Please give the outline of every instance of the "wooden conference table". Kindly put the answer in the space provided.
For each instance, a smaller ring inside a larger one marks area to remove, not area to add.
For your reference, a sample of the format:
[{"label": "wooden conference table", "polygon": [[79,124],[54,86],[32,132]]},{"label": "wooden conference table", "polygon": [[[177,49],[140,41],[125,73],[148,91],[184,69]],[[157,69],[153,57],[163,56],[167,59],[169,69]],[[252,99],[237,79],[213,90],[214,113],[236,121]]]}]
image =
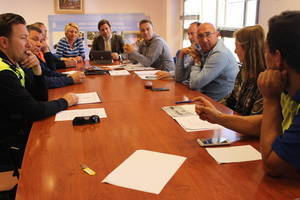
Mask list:
[{"label": "wooden conference table", "polygon": [[[72,126],[71,121],[54,122],[54,116],[34,123],[26,149],[16,200],[23,200],[155,200],[159,199],[168,200],[196,200],[200,199],[211,200],[235,200],[245,199],[270,200],[295,199],[300,196],[300,181],[296,179],[278,179],[272,178],[265,174],[261,161],[257,161],[227,164],[220,165],[196,142],[196,138],[204,138],[222,135],[236,142],[231,146],[249,144],[258,149],[258,140],[245,137],[228,130],[218,131],[201,131],[188,133],[160,108],[164,106],[173,105],[177,101],[181,101],[184,95],[191,98],[201,95],[197,92],[190,90],[183,85],[169,80],[161,80],[153,81],[155,87],[166,87],[171,91],[154,92],[144,88],[144,81],[134,74],[128,76],[90,75],[83,84],[78,84],[62,88],[49,90],[50,99],[57,99],[67,92],[83,93],[97,91],[103,103],[94,104],[76,105],[68,109],[99,108],[105,108],[107,118],[102,118],[100,124],[80,126]],[[178,155],[187,157],[187,159],[167,184],[159,195],[124,188],[100,182],[112,171],[137,149],[142,149]],[[97,172],[95,176],[89,176],[81,170],[80,164],[85,164]],[[215,102],[214,103],[221,111],[231,113],[231,110]]]}]

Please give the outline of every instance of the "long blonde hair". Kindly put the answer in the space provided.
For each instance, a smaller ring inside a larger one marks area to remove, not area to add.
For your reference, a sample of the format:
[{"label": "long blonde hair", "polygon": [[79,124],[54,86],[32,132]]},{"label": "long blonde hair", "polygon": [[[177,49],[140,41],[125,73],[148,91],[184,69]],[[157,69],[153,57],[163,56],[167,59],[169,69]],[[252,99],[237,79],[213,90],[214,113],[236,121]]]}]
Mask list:
[{"label": "long blonde hair", "polygon": [[264,71],[266,66],[265,61],[264,52],[264,40],[265,36],[263,28],[259,25],[253,25],[255,26],[250,26],[242,28],[238,30],[234,33],[234,37],[236,38],[236,42],[239,43],[245,52],[245,55],[242,70],[245,79],[252,78],[257,78],[260,72]]}]

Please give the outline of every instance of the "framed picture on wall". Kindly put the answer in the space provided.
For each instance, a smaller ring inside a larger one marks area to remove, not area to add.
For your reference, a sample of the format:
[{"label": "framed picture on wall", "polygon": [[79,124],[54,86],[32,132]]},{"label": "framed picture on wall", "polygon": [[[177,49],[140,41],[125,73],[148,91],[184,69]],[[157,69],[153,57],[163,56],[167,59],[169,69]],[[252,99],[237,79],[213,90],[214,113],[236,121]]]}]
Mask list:
[{"label": "framed picture on wall", "polygon": [[84,5],[84,0],[54,0],[55,13],[60,14],[83,14],[84,12],[83,3]]}]

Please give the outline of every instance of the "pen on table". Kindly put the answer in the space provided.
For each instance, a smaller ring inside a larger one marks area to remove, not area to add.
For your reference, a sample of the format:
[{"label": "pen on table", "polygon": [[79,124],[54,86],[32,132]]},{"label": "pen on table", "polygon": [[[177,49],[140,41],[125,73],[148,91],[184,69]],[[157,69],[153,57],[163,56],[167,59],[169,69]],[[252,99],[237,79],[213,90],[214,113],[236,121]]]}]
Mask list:
[{"label": "pen on table", "polygon": [[179,101],[175,102],[175,104],[188,103],[192,103],[194,101],[189,100],[187,101]]},{"label": "pen on table", "polygon": [[145,78],[158,78],[155,76],[145,76]]}]

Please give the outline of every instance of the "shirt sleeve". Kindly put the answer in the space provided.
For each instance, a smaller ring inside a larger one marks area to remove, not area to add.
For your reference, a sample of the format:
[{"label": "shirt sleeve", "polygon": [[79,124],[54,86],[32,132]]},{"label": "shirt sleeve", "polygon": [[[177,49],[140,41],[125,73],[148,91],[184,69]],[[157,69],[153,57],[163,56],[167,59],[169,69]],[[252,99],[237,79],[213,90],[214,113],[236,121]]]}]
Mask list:
[{"label": "shirt sleeve", "polygon": [[150,67],[158,58],[161,54],[163,48],[163,44],[161,40],[157,39],[153,41],[152,41],[149,47],[148,48],[146,55],[141,54],[140,51],[135,51],[129,54],[129,59],[132,59],[138,62],[147,67]]},{"label": "shirt sleeve", "polygon": [[1,98],[1,103],[5,104],[10,107],[10,113],[17,113],[21,114],[24,118],[28,120],[33,121],[39,120],[50,116],[58,112],[67,108],[68,106],[66,100],[62,99],[62,98],[57,100],[51,101],[40,101],[36,100],[30,92],[20,84],[20,82],[16,76],[11,72],[7,70],[0,72],[0,89],[2,97]]},{"label": "shirt sleeve", "polygon": [[290,127],[282,134],[277,137],[274,142],[272,146],[273,151],[282,159],[284,160],[293,166],[298,169],[300,169],[300,118],[300,114],[298,111],[298,113],[294,118]]},{"label": "shirt sleeve", "polygon": [[202,69],[201,68],[197,66],[193,66],[191,70],[190,79],[190,88],[193,89],[201,89],[212,81],[216,79],[224,69],[228,63],[228,60],[227,55],[221,52],[217,51],[216,52],[212,52],[214,53],[208,57]]},{"label": "shirt sleeve", "polygon": [[80,57],[81,56],[84,60],[85,56],[85,52],[83,44],[83,39],[79,39],[78,43],[79,42],[78,46],[79,50]]},{"label": "shirt sleeve", "polygon": [[65,49],[64,50],[64,45],[62,39],[58,42],[57,46],[55,56],[59,58],[63,57]]}]

